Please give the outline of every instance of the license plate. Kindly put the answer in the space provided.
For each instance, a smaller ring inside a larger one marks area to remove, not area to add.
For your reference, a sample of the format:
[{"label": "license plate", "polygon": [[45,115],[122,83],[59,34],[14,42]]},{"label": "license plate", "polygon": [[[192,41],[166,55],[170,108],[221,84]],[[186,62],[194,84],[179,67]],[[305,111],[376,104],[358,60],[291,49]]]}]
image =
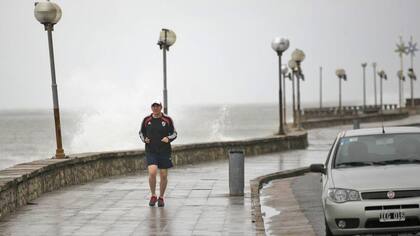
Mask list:
[{"label": "license plate", "polygon": [[380,211],[379,220],[381,222],[394,222],[405,221],[405,213],[401,211],[382,211],[381,213]]}]

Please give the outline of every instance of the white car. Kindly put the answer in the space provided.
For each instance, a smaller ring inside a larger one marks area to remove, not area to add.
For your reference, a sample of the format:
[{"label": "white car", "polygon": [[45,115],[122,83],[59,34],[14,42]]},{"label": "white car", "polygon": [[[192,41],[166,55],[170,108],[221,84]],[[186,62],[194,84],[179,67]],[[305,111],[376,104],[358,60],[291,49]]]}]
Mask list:
[{"label": "white car", "polygon": [[420,232],[420,128],[414,127],[387,127],[381,128],[352,130],[341,132],[336,139],[329,153],[325,164],[315,164],[310,167],[312,172],[322,173],[322,200],[326,226],[326,235],[346,235],[403,232]]}]

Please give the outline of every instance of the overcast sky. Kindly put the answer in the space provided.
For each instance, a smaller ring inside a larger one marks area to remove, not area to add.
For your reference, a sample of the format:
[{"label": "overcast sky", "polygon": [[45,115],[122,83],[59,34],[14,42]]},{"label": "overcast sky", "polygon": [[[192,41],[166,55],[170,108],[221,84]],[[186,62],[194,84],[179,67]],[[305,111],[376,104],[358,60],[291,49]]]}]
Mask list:
[{"label": "overcast sky", "polygon": [[[162,53],[156,44],[161,27],[173,29],[177,35],[177,41],[168,54],[168,85],[170,105],[175,106],[194,104],[275,103],[278,99],[278,80],[277,58],[270,46],[271,41],[276,35],[290,39],[291,46],[282,59],[286,63],[295,47],[305,51],[306,59],[302,64],[306,79],[302,86],[302,99],[304,103],[312,102],[318,103],[319,66],[324,66],[324,100],[338,101],[338,81],[333,73],[338,66],[347,69],[349,81],[343,84],[344,101],[362,102],[362,76],[361,63],[367,61],[368,102],[373,102],[373,75],[371,63],[375,62],[389,74],[389,81],[385,82],[385,103],[398,103],[396,72],[399,66],[399,59],[393,51],[400,35],[408,42],[410,35],[420,41],[420,1],[416,0],[178,0],[123,0],[115,1],[93,0],[55,1],[62,7],[63,17],[55,27],[54,38],[57,78],[61,108],[96,107],[118,108],[123,107],[129,109],[148,103],[153,99],[162,97]],[[34,1],[12,1],[0,0],[0,109],[31,108],[52,108],[47,38],[46,32],[33,16]],[[420,98],[420,82],[417,82],[415,91]],[[415,69],[420,75],[420,62],[415,61]],[[409,96],[408,82],[404,93]],[[405,66],[407,69],[409,60],[405,57]]]}]

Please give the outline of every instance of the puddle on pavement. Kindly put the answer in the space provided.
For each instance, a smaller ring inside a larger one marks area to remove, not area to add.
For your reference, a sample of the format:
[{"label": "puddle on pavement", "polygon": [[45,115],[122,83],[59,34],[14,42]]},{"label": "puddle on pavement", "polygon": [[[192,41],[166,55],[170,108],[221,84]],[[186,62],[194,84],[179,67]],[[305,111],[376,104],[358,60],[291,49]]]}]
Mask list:
[{"label": "puddle on pavement", "polygon": [[261,212],[264,222],[265,227],[265,231],[266,235],[272,235],[272,233],[269,229],[269,225],[272,221],[273,217],[274,217],[280,214],[281,212],[274,208],[267,206],[267,203],[270,197],[266,195],[263,194],[264,189],[266,189],[272,187],[272,183],[271,180],[268,184],[264,184],[260,191],[260,196]]}]

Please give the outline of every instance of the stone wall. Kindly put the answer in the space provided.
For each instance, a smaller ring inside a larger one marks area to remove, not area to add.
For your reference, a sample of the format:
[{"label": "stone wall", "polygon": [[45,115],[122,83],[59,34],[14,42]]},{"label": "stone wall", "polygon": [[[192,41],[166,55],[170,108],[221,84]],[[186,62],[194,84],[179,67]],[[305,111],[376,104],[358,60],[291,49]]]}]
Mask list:
[{"label": "stone wall", "polygon": [[[146,164],[144,158],[145,153],[141,150],[134,150],[132,151],[122,151],[98,153],[91,153],[70,155],[68,159],[50,159],[34,161],[29,163],[23,163],[0,171],[0,218],[14,211],[18,208],[27,204],[44,193],[56,190],[66,186],[85,183],[92,180],[109,176],[121,175],[146,169]],[[240,141],[205,143],[174,146],[172,159],[175,166],[216,160],[227,159],[229,150],[241,148],[245,150],[245,156],[251,156],[293,149],[301,149],[306,148],[308,144],[306,132],[297,132],[286,136],[278,136]]]}]

